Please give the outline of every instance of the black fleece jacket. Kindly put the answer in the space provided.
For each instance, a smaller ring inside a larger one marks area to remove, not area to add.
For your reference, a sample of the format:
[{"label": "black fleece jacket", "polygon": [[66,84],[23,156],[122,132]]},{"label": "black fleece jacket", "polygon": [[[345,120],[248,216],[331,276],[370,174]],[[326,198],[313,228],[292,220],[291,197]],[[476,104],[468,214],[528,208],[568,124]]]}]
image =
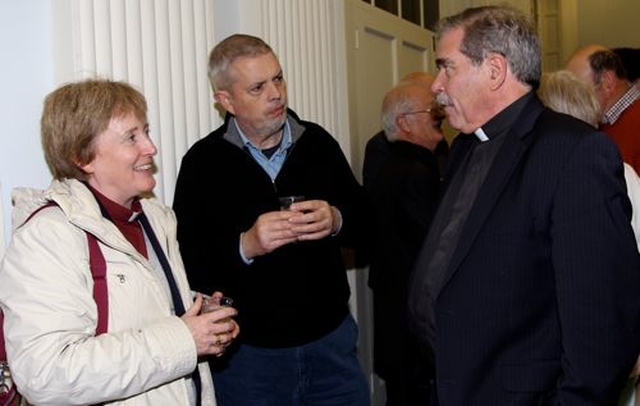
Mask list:
[{"label": "black fleece jacket", "polygon": [[[348,313],[349,288],[340,246],[364,245],[368,207],[365,193],[357,181],[336,140],[319,125],[301,120],[289,109],[288,118],[292,132],[293,144],[282,168],[274,182],[241,144],[232,116],[228,115],[223,125],[193,145],[183,158],[175,190],[174,207],[178,220],[178,239],[192,289],[208,294],[219,290],[232,297],[239,313],[236,319],[241,326],[241,341],[256,346],[272,348],[300,345],[319,338],[336,328]],[[249,266],[239,256],[239,235],[253,225],[260,214],[279,209],[278,196],[302,195],[309,199],[321,199],[338,208],[344,220],[339,234],[316,241],[291,243],[256,259]]]}]

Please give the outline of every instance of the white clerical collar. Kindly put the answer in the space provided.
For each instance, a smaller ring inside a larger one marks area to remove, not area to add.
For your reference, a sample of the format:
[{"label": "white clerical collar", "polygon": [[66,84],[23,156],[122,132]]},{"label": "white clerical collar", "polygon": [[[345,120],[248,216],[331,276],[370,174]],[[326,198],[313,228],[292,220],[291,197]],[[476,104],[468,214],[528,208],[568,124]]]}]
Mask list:
[{"label": "white clerical collar", "polygon": [[490,141],[488,137],[482,128],[479,128],[475,130],[474,133],[478,139],[482,142]]}]

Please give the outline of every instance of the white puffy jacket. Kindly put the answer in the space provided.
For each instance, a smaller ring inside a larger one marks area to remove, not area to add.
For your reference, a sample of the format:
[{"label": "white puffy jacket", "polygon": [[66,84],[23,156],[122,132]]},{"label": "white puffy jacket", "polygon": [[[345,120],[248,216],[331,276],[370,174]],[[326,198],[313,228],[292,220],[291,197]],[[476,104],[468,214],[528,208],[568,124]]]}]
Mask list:
[{"label": "white puffy jacket", "polygon": [[[102,403],[117,405],[189,405],[193,386],[190,377],[197,364],[196,345],[186,324],[172,313],[171,301],[152,263],[139,254],[112,223],[104,219],[92,194],[82,183],[74,180],[53,181],[48,190],[16,189],[13,194],[13,236],[0,268],[0,304],[5,315],[4,328],[9,362],[16,383],[29,402],[38,405],[82,405]],[[172,210],[153,199],[142,199],[142,206],[168,258],[186,308],[190,308],[193,302],[176,239],[176,221]],[[97,308],[93,296],[93,281],[88,263],[88,248],[85,229],[97,237],[107,264],[109,308],[108,333],[96,336]],[[213,384],[206,361],[198,364],[203,386],[202,405],[215,405]],[[59,205],[44,209],[23,225],[26,218],[47,200],[53,200]]]}]

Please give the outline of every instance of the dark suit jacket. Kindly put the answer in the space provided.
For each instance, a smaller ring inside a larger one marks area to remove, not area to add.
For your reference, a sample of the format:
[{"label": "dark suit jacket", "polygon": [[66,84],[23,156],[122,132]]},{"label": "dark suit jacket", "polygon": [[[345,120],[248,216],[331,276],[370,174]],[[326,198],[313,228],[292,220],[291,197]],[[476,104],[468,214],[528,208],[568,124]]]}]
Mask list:
[{"label": "dark suit jacket", "polygon": [[[624,382],[640,350],[640,261],[630,224],[630,207],[624,184],[622,163],[616,147],[607,137],[576,119],[547,110],[533,97],[509,132],[475,200],[448,268],[436,302],[436,386],[439,405],[614,405]],[[454,168],[470,147],[473,135],[460,135],[451,147],[450,167]],[[411,301],[412,317],[421,318],[420,303]]]},{"label": "dark suit jacket", "polygon": [[390,143],[385,136],[384,131],[380,131],[370,138],[366,144],[362,172],[364,185],[371,184],[375,179],[380,169],[389,156]]},{"label": "dark suit jacket", "polygon": [[364,179],[364,186],[369,194],[373,210],[374,231],[372,237],[371,261],[368,281],[374,296],[374,369],[383,379],[403,378],[397,373],[398,369],[410,369],[419,363],[420,354],[414,339],[409,334],[407,322],[407,286],[410,274],[426,233],[436,209],[440,190],[440,176],[436,156],[429,149],[404,141],[397,141],[389,144],[388,158],[381,164],[376,176]]}]

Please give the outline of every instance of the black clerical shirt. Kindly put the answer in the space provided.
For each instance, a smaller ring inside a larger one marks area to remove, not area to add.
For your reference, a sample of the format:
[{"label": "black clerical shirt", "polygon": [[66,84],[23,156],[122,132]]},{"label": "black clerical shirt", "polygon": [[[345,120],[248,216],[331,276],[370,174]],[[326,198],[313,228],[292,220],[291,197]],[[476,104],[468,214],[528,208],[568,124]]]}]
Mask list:
[{"label": "black clerical shirt", "polygon": [[409,288],[409,311],[413,331],[427,351],[432,357],[435,350],[435,331],[436,327],[435,308],[436,300],[443,282],[448,272],[449,265],[457,247],[459,239],[478,192],[491,168],[495,158],[510,129],[533,94],[528,93],[510,105],[495,116],[473,134],[463,134],[459,136],[474,137],[475,144],[468,150],[459,167],[449,169],[453,174],[433,221],[415,266]]}]

